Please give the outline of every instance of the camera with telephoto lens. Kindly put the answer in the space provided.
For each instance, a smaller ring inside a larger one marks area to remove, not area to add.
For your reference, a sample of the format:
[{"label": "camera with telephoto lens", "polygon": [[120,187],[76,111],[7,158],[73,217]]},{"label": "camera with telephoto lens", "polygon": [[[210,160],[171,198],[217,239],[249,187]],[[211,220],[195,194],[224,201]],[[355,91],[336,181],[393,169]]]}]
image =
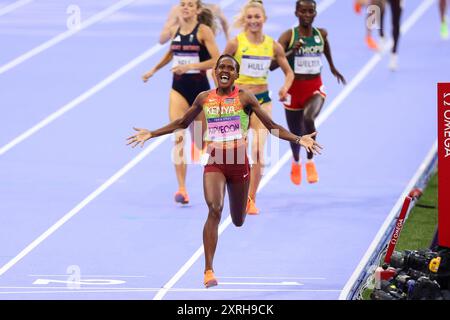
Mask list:
[{"label": "camera with telephoto lens", "polygon": [[431,260],[437,257],[438,253],[428,250],[424,250],[414,251],[406,250],[401,252],[394,251],[391,257],[390,265],[395,268],[407,269],[411,269],[422,272],[429,274],[429,267]]},{"label": "camera with telephoto lens", "polygon": [[412,269],[408,269],[407,274],[411,279],[416,280],[417,280],[422,277],[429,277],[434,279],[435,278],[433,274],[431,274],[428,272],[423,272]]},{"label": "camera with telephoto lens", "polygon": [[[381,278],[378,288],[373,291],[369,297],[373,300],[450,300],[450,292],[448,289],[450,286],[450,249],[446,248],[441,248],[438,252],[429,250],[428,249],[415,251],[406,250],[402,252],[393,251],[390,261],[390,267],[395,270],[394,276],[387,280]],[[386,264],[382,267],[385,271],[388,265]]]}]

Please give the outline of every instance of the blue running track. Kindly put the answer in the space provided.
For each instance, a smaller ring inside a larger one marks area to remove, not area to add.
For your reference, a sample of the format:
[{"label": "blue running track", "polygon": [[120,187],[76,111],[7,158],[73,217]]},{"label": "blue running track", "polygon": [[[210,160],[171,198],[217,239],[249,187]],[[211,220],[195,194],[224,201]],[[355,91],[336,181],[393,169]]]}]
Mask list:
[{"label": "blue running track", "polygon": [[[191,203],[182,208],[172,201],[177,184],[171,159],[172,136],[152,141],[143,149],[130,149],[124,139],[132,133],[131,126],[157,128],[168,122],[168,99],[171,82],[170,69],[164,68],[144,85],[140,76],[157,63],[168,47],[156,43],[170,5],[166,0],[135,0],[99,20],[0,73],[0,299],[235,299],[336,300],[392,208],[436,140],[436,82],[448,80],[450,45],[439,38],[439,21],[436,1],[408,0],[403,15],[404,33],[401,39],[398,72],[388,70],[389,54],[372,53],[364,44],[364,19],[352,11],[352,0],[320,0],[316,26],[327,28],[336,66],[349,82],[347,87],[337,84],[325,61],[323,79],[328,95],[320,123],[318,140],[324,147],[323,154],[315,159],[321,181],[313,186],[304,180],[300,186],[294,186],[289,179],[290,168],[289,147],[285,141],[279,141],[278,160],[273,152],[257,200],[260,216],[248,216],[242,229],[227,223],[228,205],[223,209],[222,228],[214,263],[219,286],[207,290],[203,288],[202,231],[207,212],[203,196],[201,164],[189,164],[187,185]],[[67,31],[67,7],[74,2],[41,0],[32,2],[0,16],[0,70],[15,59]],[[275,38],[296,22],[292,0],[266,0],[269,18],[264,31]],[[116,4],[120,0],[79,1],[82,22]],[[230,20],[239,11],[242,1],[223,1],[224,12]],[[276,94],[282,82],[282,73],[278,70],[269,76],[271,90]],[[282,105],[275,100],[273,118],[286,127]],[[222,51],[225,45],[224,36],[220,34],[217,40]],[[0,9],[15,1],[0,0]]]}]

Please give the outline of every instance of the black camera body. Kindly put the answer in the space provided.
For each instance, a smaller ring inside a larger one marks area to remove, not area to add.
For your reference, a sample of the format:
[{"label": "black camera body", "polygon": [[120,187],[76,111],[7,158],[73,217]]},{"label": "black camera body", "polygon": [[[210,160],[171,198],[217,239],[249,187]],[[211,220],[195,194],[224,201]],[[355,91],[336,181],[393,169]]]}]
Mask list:
[{"label": "black camera body", "polygon": [[[438,251],[424,250],[406,250],[402,252],[393,251],[390,262],[390,267],[395,268],[395,274],[393,278],[389,280],[381,280],[379,288],[374,290],[370,297],[373,300],[450,300],[450,291],[448,290],[450,283],[450,251],[447,249]],[[383,268],[387,268],[387,264]]]},{"label": "black camera body", "polygon": [[394,251],[391,257],[390,265],[395,268],[408,269],[412,269],[426,273],[429,272],[429,265],[432,259],[438,257],[438,253],[430,250],[416,250],[412,251],[408,250],[403,251],[405,252],[400,252]]}]

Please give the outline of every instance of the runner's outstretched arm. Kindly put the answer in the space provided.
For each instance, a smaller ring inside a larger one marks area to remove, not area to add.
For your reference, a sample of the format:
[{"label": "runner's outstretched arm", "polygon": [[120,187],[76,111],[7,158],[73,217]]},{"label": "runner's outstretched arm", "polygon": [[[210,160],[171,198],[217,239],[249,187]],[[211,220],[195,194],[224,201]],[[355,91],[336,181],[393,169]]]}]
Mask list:
[{"label": "runner's outstretched arm", "polygon": [[262,108],[254,95],[248,91],[243,90],[240,96],[242,104],[251,108],[252,112],[254,112],[268,130],[274,135],[281,139],[294,143],[301,145],[309,152],[313,152],[315,154],[320,154],[320,150],[322,147],[312,138],[317,135],[317,131],[307,135],[299,136],[293,134],[282,126],[274,122]]},{"label": "runner's outstretched arm", "polygon": [[184,116],[174,121],[163,127],[153,131],[147,129],[137,128],[132,128],[139,132],[127,138],[127,145],[131,144],[133,148],[140,144],[142,148],[146,141],[152,138],[168,134],[180,129],[186,129],[190,124],[202,110],[202,106],[205,99],[208,93],[207,92],[203,92],[198,95],[193,104],[187,111]]}]

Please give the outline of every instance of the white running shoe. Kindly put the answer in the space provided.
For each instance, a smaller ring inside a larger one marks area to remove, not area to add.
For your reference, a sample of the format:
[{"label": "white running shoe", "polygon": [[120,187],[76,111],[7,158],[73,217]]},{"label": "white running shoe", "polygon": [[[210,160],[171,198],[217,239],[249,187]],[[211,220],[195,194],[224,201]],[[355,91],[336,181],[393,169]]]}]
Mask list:
[{"label": "white running shoe", "polygon": [[398,55],[394,53],[391,53],[389,65],[389,69],[392,71],[396,71],[398,68]]},{"label": "white running shoe", "polygon": [[379,51],[382,51],[380,52],[384,51],[385,47],[386,49],[387,43],[387,39],[384,37],[380,37],[379,42]]}]

